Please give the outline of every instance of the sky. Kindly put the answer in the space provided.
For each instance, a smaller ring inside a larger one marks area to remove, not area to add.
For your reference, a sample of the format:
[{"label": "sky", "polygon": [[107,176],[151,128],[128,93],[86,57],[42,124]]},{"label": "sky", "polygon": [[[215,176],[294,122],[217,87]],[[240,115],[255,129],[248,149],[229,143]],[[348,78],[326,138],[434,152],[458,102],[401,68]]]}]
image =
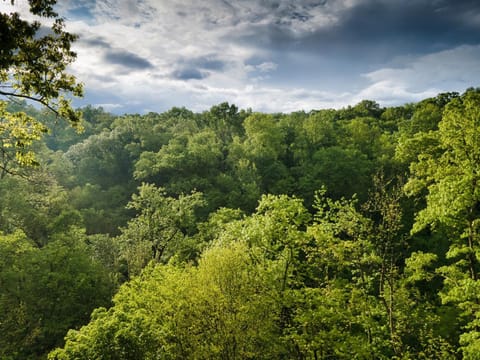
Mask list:
[{"label": "sky", "polygon": [[85,85],[85,96],[77,105],[91,104],[119,114],[132,113],[163,112],[175,106],[197,111],[208,110],[211,106],[224,102],[255,111],[280,112],[345,107],[367,99],[376,101],[382,106],[400,105],[451,91],[463,92],[466,88],[480,86],[480,0],[471,0],[59,0],[56,9],[66,20],[67,30],[80,36],[74,46],[78,58],[69,70]]}]

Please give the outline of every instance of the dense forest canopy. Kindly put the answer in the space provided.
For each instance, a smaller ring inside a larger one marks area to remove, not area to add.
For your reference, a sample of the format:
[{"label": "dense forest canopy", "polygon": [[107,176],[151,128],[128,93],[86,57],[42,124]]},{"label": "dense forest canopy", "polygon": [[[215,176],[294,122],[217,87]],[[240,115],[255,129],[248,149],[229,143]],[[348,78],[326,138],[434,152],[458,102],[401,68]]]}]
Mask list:
[{"label": "dense forest canopy", "polygon": [[[345,108],[285,113],[260,113],[223,102],[200,114],[181,107],[158,114],[116,116],[93,106],[73,110],[65,95],[81,95],[82,87],[66,70],[76,54],[69,49],[75,37],[64,30],[64,20],[53,10],[54,0],[29,0],[30,13],[51,21],[47,33],[39,21],[23,21],[17,13],[0,14],[2,45],[0,59],[0,107],[0,358],[9,359],[480,359],[480,89],[470,88],[462,94],[452,92],[397,107],[383,107],[369,99]],[[43,111],[31,105],[25,99],[45,105]]]},{"label": "dense forest canopy", "polygon": [[225,102],[199,114],[180,107],[158,114],[114,116],[100,108],[83,107],[84,132],[80,134],[66,123],[56,121],[51,112],[38,110],[23,102],[6,103],[7,111],[24,112],[49,128],[50,132],[31,144],[39,165],[16,164],[0,179],[0,357],[8,359],[260,359],[460,359],[478,359],[480,338],[479,320],[480,118],[480,90],[471,88],[462,94],[447,93],[415,103],[385,108],[370,100],[346,108],[271,114],[242,110]]}]

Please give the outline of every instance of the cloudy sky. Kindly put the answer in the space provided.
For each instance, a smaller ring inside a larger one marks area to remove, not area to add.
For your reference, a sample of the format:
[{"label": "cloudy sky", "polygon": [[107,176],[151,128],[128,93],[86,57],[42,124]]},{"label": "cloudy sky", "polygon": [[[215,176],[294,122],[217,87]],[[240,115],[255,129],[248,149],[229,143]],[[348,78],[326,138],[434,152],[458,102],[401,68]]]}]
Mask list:
[{"label": "cloudy sky", "polygon": [[183,106],[196,111],[206,110],[215,104],[226,101],[255,111],[286,112],[352,105],[364,99],[374,100],[385,106],[415,101],[447,91],[462,91],[471,86],[480,86],[480,2],[476,0],[60,0],[56,9],[67,21],[67,30],[81,35],[75,46],[78,57],[71,70],[85,86],[86,95],[82,102],[101,106],[114,113],[164,111],[174,106]]}]

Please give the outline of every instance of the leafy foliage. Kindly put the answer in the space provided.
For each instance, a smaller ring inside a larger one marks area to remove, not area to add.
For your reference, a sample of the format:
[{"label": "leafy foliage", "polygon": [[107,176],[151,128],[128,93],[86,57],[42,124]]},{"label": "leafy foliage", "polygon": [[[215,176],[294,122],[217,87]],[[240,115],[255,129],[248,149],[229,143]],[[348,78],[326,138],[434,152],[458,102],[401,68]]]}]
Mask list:
[{"label": "leafy foliage", "polygon": [[201,193],[193,192],[189,195],[180,195],[178,199],[166,196],[164,189],[157,188],[153,185],[143,184],[139,189],[139,195],[134,194],[128,207],[137,210],[140,214],[129,222],[127,227],[122,230],[122,234],[119,239],[123,247],[123,251],[128,267],[129,274],[136,275],[151,260],[164,262],[175,254],[182,256],[187,259],[195,257],[197,249],[191,248],[185,241],[188,235],[194,234],[195,226],[195,209],[204,204]]},{"label": "leafy foliage", "polygon": [[[66,124],[58,124],[44,142],[26,140],[24,151],[35,151],[40,168],[22,171],[23,179],[6,172],[0,182],[0,224],[2,239],[1,305],[7,310],[2,321],[5,333],[3,358],[44,358],[51,349],[50,359],[157,359],[329,359],[476,359],[478,338],[478,199],[476,178],[478,163],[478,90],[472,89],[463,94],[442,94],[419,103],[386,109],[369,100],[345,109],[279,114],[251,113],[225,103],[199,114],[180,107],[160,114],[113,116],[100,109],[86,108],[85,134],[77,136]],[[9,108],[35,116],[50,127],[55,120],[24,104],[8,104]],[[108,300],[118,284],[122,284],[111,305]],[[82,294],[91,294],[94,286],[99,292],[85,300]],[[84,305],[79,313],[72,305],[79,301]],[[34,137],[33,131],[17,135]]]},{"label": "leafy foliage", "polygon": [[480,330],[478,319],[480,315],[478,286],[480,250],[478,245],[480,217],[480,188],[479,184],[480,148],[480,91],[471,89],[460,97],[455,98],[447,104],[437,131],[432,135],[437,143],[438,151],[421,155],[418,162],[412,164],[413,176],[406,189],[412,193],[426,187],[428,192],[426,198],[426,207],[419,212],[412,231],[419,231],[428,226],[434,229],[443,227],[450,241],[449,250],[445,255],[449,261],[437,270],[444,278],[444,288],[440,294],[443,302],[457,304],[464,318],[466,332],[460,336],[461,348],[466,358],[475,358]]},{"label": "leafy foliage", "polygon": [[[0,13],[0,40],[1,44],[0,55],[0,96],[9,100],[16,99],[26,99],[41,104],[57,115],[69,121],[72,126],[81,129],[81,112],[73,109],[70,103],[69,95],[82,96],[82,85],[77,83],[75,77],[66,72],[67,66],[75,59],[76,55],[71,49],[71,43],[77,38],[65,30],[64,20],[53,10],[56,0],[29,0],[30,12],[38,18],[30,22],[21,18],[20,14],[14,11],[15,1],[11,0],[12,11],[8,13]],[[31,166],[37,163],[33,153],[29,148],[33,141],[39,139],[41,134],[48,130],[40,120],[23,112],[11,112],[7,110],[6,101],[0,101],[0,178],[9,172],[17,172],[11,165]],[[42,24],[41,19],[45,20]]]},{"label": "leafy foliage", "polygon": [[[75,125],[79,125],[80,113],[74,110],[64,95],[71,93],[75,96],[80,96],[82,92],[82,87],[73,76],[66,73],[67,66],[75,59],[76,55],[71,49],[71,44],[77,37],[65,31],[64,20],[53,10],[56,0],[29,0],[30,12],[40,19],[30,22],[21,18],[18,12],[4,13],[0,14],[0,26],[2,30],[2,49],[0,59],[0,79],[2,86],[0,95],[12,98],[18,97],[35,101],[44,105],[57,114],[65,118]],[[51,20],[47,32],[43,34],[41,18]],[[16,1],[11,1],[12,8]]]},{"label": "leafy foliage", "polygon": [[61,344],[65,333],[68,329],[80,326],[88,321],[90,312],[101,304],[108,305],[113,291],[113,284],[104,268],[92,260],[82,238],[82,234],[72,229],[67,233],[59,235],[43,248],[39,248],[23,234],[19,231],[9,235],[0,235],[0,315],[0,329],[3,335],[0,341],[0,357],[5,358],[39,358],[46,355],[49,350]]}]

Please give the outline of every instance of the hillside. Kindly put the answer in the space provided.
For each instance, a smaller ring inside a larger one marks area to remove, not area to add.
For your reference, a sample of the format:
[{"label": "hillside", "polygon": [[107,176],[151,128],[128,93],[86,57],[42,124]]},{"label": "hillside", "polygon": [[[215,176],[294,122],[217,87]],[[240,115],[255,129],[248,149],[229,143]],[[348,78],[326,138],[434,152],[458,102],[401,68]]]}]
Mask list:
[{"label": "hillside", "polygon": [[480,89],[469,89],[464,94],[448,93],[403,106],[383,108],[371,100],[337,110],[269,114],[257,113],[224,103],[198,114],[181,107],[157,114],[114,116],[100,108],[84,107],[84,133],[80,133],[25,103],[10,103],[10,111],[25,111],[50,127],[51,132],[24,149],[36,155],[30,166],[16,161],[11,149],[2,142],[0,193],[0,355],[4,359],[45,359],[80,359],[423,359],[477,359],[479,352],[479,322],[480,116]]}]

